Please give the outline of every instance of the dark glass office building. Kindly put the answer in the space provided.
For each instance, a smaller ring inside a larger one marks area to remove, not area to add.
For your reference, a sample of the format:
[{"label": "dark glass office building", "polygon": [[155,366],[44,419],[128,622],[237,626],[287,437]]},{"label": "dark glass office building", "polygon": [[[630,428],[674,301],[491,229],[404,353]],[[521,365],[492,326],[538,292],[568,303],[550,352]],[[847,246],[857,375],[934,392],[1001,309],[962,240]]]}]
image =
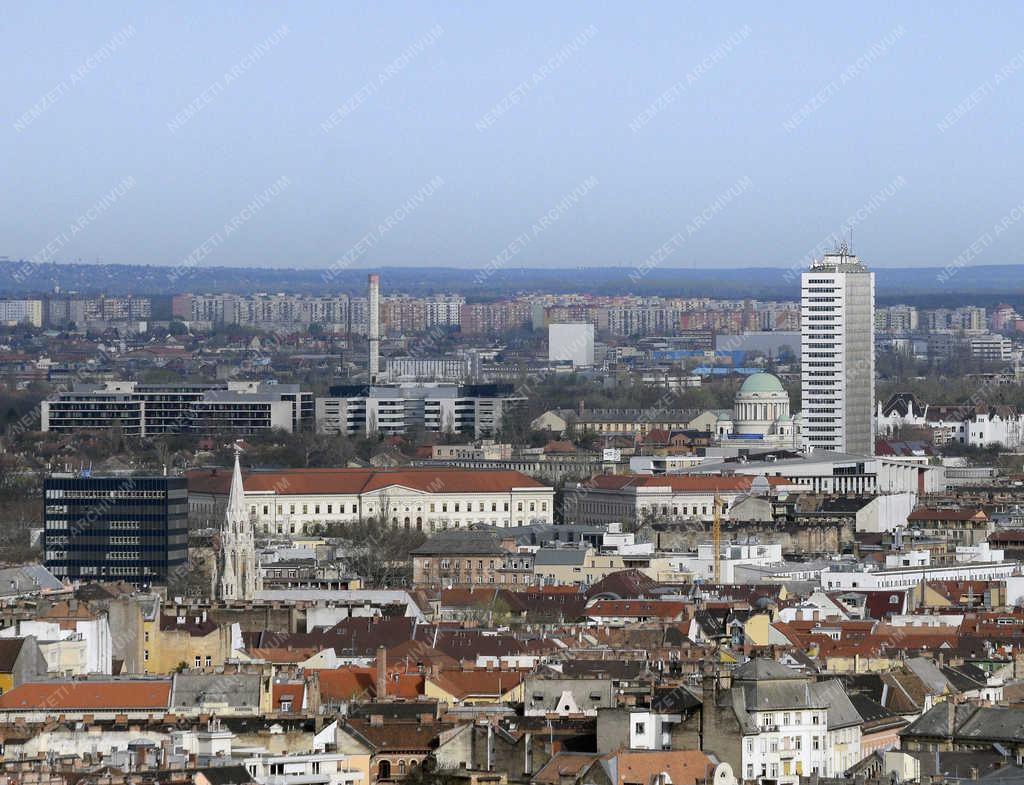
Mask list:
[{"label": "dark glass office building", "polygon": [[188,554],[187,511],[187,482],[184,477],[144,476],[101,477],[79,475],[54,475],[45,480],[44,537],[44,564],[56,577],[86,580],[122,580],[138,585],[166,583],[169,575],[186,563]]}]

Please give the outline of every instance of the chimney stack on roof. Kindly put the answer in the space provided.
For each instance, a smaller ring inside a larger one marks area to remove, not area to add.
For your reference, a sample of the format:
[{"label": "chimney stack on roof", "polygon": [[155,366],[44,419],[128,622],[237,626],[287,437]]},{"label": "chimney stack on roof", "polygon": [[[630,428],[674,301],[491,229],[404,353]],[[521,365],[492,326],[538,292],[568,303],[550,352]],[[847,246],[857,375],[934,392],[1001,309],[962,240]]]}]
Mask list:
[{"label": "chimney stack on roof", "polygon": [[377,658],[376,662],[377,666],[377,699],[380,700],[386,697],[387,693],[387,657],[385,647],[382,645],[377,648]]}]

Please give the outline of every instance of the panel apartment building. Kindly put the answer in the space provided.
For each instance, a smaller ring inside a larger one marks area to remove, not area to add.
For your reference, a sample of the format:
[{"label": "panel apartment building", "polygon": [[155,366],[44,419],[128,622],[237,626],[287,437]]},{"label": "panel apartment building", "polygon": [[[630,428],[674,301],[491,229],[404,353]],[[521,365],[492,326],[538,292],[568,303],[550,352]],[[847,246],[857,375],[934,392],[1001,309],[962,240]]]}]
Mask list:
[{"label": "panel apartment building", "polygon": [[296,385],[248,381],[233,381],[217,384],[145,384],[132,381],[115,381],[99,384],[79,384],[69,391],[63,391],[41,404],[41,430],[69,432],[84,429],[107,429],[119,426],[125,435],[142,437],[181,432],[209,433],[226,432],[245,434],[263,430],[278,429],[293,432],[312,428],[314,423],[314,403],[312,393],[303,391]]},{"label": "panel apartment building", "polygon": [[330,388],[329,396],[316,399],[316,419],[318,432],[332,434],[345,433],[351,435],[363,433],[399,434],[419,428],[434,432],[469,433],[478,438],[493,436],[501,427],[503,418],[527,399],[515,394],[512,385],[494,384],[473,384],[463,385],[419,383],[404,383],[385,385],[339,385]]},{"label": "panel apartment building", "polygon": [[827,253],[821,261],[813,263],[801,276],[801,436],[804,447],[867,455],[874,454],[873,416],[875,396],[874,319],[875,277],[848,249],[844,242],[836,251]]},{"label": "panel apartment building", "polygon": [[98,477],[74,475],[54,475],[44,480],[44,565],[58,578],[93,580],[122,580],[138,585],[164,582],[187,562],[188,550],[187,518],[188,510],[188,491],[186,478],[154,476]]}]

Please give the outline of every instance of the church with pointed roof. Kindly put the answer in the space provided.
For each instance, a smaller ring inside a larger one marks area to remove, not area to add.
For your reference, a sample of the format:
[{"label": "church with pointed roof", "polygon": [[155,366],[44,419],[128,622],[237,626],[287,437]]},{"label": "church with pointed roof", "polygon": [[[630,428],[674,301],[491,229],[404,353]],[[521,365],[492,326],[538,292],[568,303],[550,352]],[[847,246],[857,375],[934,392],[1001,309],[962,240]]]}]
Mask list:
[{"label": "church with pointed roof", "polygon": [[237,448],[225,516],[220,533],[220,548],[212,590],[215,599],[252,601],[262,588],[262,578],[256,553],[254,527],[246,509],[243,483]]}]

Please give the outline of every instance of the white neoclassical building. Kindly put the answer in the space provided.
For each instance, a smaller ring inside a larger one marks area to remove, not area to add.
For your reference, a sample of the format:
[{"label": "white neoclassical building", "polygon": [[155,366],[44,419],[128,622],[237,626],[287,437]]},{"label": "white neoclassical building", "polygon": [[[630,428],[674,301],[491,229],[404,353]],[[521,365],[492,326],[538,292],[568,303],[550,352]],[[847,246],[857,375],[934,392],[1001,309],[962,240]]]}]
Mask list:
[{"label": "white neoclassical building", "polygon": [[746,379],[735,397],[732,415],[722,414],[715,427],[718,440],[722,445],[773,448],[789,448],[797,446],[799,441],[797,423],[791,415],[789,397],[778,378],[771,374],[762,372],[753,374]]},{"label": "white neoclassical building", "polygon": [[[516,471],[467,470],[441,467],[412,469],[297,469],[249,472],[244,478],[244,513],[258,535],[300,535],[317,532],[322,526],[374,519],[386,520],[395,527],[431,531],[481,524],[503,527],[553,522],[555,489]],[[217,515],[227,504],[228,474],[208,469],[188,473],[190,513],[195,520]]]}]

